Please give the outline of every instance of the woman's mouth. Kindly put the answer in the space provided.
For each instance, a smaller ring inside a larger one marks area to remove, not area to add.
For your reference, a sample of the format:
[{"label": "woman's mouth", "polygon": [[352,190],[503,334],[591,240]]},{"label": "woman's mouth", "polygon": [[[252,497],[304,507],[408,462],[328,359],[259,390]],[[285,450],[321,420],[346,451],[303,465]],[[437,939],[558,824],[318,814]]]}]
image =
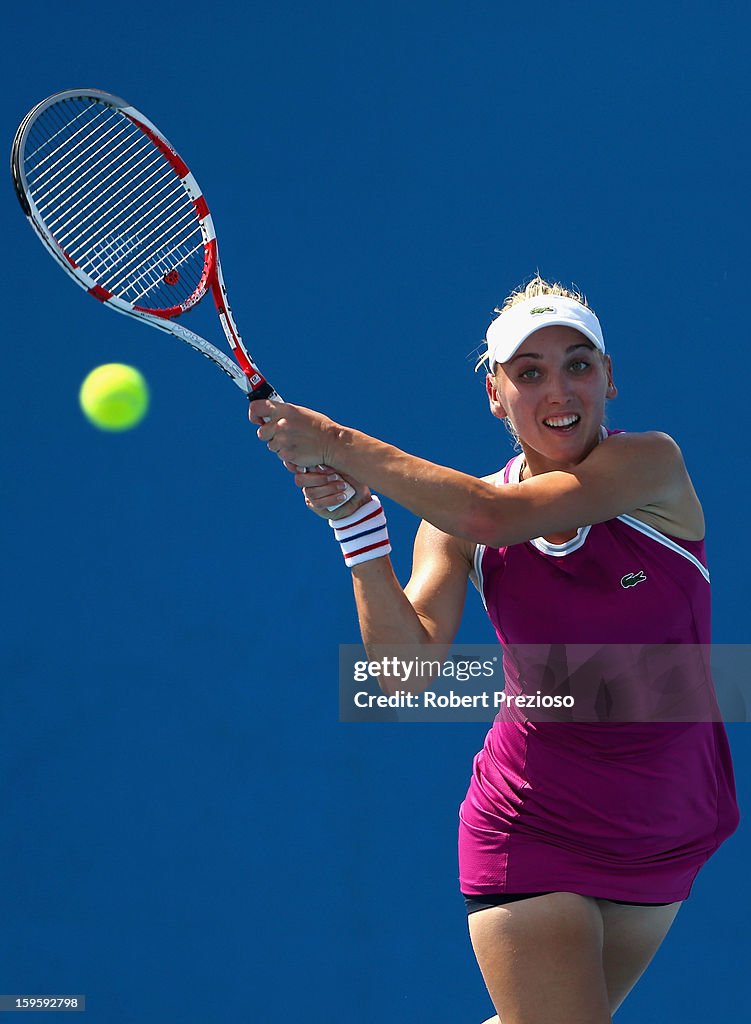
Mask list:
[{"label": "woman's mouth", "polygon": [[572,433],[580,421],[580,416],[577,414],[569,414],[562,416],[549,417],[543,420],[544,425],[550,429],[563,434]]}]

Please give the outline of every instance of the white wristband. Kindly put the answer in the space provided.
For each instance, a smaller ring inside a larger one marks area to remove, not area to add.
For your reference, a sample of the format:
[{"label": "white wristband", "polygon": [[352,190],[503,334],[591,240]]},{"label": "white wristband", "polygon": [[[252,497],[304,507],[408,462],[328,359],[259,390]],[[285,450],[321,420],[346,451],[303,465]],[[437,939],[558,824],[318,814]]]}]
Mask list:
[{"label": "white wristband", "polygon": [[349,516],[338,520],[329,520],[329,524],[334,530],[334,535],[339,542],[347,567],[351,567],[366,561],[387,555],[392,551],[389,540],[385,515],[379,498],[373,494],[370,501]]}]

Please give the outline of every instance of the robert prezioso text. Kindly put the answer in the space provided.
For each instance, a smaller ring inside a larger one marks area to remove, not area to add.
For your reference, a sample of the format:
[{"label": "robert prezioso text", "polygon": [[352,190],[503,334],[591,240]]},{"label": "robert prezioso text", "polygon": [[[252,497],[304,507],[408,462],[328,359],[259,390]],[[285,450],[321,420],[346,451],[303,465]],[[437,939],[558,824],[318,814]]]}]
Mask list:
[{"label": "robert prezioso text", "polygon": [[440,709],[455,708],[499,708],[504,705],[509,706],[533,708],[572,708],[575,702],[571,695],[560,696],[542,695],[538,690],[536,694],[520,695],[510,695],[503,691],[489,691],[472,694],[461,694],[451,690],[447,693],[439,694],[429,690],[417,694],[404,690],[396,690],[388,695],[384,694],[373,695],[365,691],[355,692],[353,699],[355,706],[359,708],[431,708]]}]

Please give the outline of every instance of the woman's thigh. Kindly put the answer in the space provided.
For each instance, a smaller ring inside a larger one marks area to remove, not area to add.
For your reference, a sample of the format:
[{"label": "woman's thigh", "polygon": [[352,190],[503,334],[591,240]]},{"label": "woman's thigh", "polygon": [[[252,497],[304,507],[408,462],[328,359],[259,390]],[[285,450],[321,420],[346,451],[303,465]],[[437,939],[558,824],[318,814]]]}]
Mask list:
[{"label": "woman's thigh", "polygon": [[488,990],[502,1024],[572,1024],[610,1024],[611,1013],[603,966],[604,918],[596,899],[566,892],[556,892],[478,911],[468,917],[473,947]]},{"label": "woman's thigh", "polygon": [[657,951],[670,928],[682,904],[677,902],[660,907],[633,906],[618,904],[605,900],[597,900],[603,922],[603,947],[602,960],[611,1013],[620,1006],[643,973]]}]

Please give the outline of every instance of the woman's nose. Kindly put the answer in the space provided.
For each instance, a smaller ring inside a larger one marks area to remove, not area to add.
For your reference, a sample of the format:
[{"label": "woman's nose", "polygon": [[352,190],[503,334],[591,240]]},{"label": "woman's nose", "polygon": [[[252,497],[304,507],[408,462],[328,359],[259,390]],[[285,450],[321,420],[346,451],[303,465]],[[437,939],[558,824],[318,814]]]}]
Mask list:
[{"label": "woman's nose", "polygon": [[548,378],[547,398],[549,402],[561,404],[568,402],[573,394],[573,383],[567,375],[550,374]]}]

